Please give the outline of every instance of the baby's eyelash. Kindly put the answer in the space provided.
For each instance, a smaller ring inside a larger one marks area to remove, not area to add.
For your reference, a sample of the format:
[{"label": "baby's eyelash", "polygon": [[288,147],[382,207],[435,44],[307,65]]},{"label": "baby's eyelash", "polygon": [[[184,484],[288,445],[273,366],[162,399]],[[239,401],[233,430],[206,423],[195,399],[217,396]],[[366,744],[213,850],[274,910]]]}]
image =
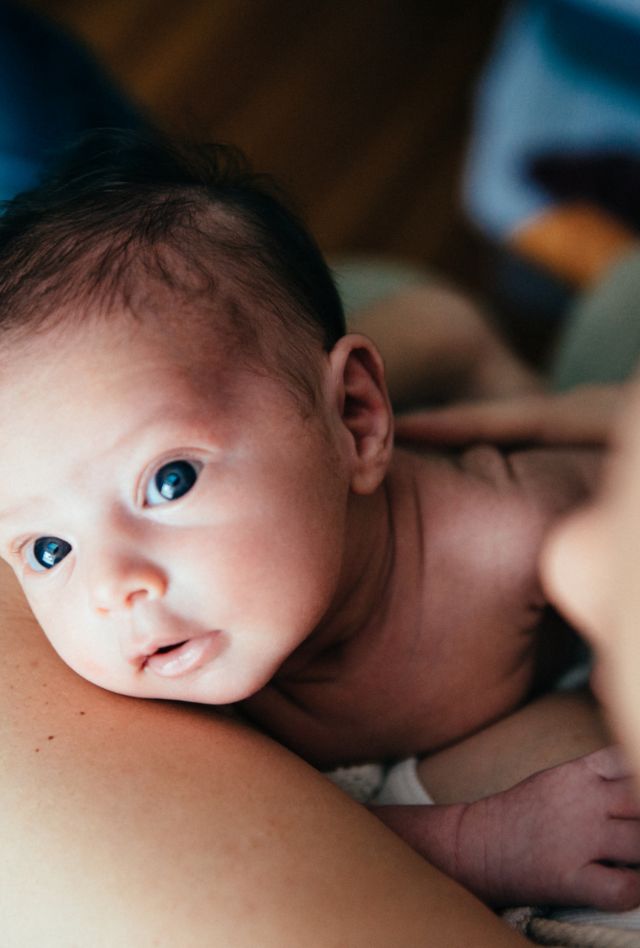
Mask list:
[{"label": "baby's eyelash", "polygon": [[21,537],[11,542],[8,549],[8,553],[10,558],[14,559],[23,557],[25,547],[30,542],[32,542],[32,538],[26,538]]},{"label": "baby's eyelash", "polygon": [[12,560],[16,560],[32,573],[48,572],[60,563],[72,551],[73,546],[65,540],[51,535],[38,534],[27,538],[19,538],[9,545],[9,554]]}]

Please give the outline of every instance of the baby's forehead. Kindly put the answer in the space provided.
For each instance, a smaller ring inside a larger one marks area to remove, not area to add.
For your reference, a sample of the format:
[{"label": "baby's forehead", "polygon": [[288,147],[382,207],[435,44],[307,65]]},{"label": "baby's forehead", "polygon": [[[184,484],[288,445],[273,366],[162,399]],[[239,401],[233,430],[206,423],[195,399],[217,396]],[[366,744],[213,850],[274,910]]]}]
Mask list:
[{"label": "baby's forehead", "polygon": [[135,465],[137,457],[170,446],[182,448],[228,434],[239,402],[238,389],[232,375],[201,358],[197,363],[162,338],[142,330],[120,338],[110,338],[104,333],[60,340],[56,351],[44,336],[33,350],[12,364],[0,379],[0,442],[7,446],[0,459],[0,505],[20,506],[28,496],[66,495],[74,483],[80,489],[87,478],[105,469],[103,462],[109,459],[111,471]]},{"label": "baby's forehead", "polygon": [[[21,417],[25,405],[37,421],[62,414],[68,419],[68,445],[76,427],[76,416],[82,405],[90,401],[94,412],[113,426],[118,410],[124,414],[139,407],[133,403],[153,390],[171,391],[183,404],[213,397],[229,402],[238,399],[237,388],[253,375],[268,376],[291,388],[285,373],[280,370],[288,347],[269,343],[269,317],[243,288],[221,283],[216,294],[195,296],[150,279],[136,284],[136,292],[110,308],[79,302],[53,313],[51,319],[33,332],[0,335],[0,428],[3,413],[12,412]],[[137,384],[142,373],[145,385]]]},{"label": "baby's forehead", "polygon": [[119,359],[136,364],[141,345],[158,352],[163,351],[176,363],[198,361],[205,355],[214,360],[217,353],[228,351],[233,330],[233,314],[249,305],[242,296],[241,291],[225,293],[213,299],[193,300],[176,291],[149,283],[127,302],[118,301],[108,308],[89,299],[57,308],[44,323],[0,335],[0,364],[20,366],[23,372],[35,365],[40,372],[53,362],[67,367],[85,360],[106,344],[119,350]]},{"label": "baby's forehead", "polygon": [[[120,424],[124,427],[148,403],[162,398],[167,405],[178,404],[184,408],[203,399],[228,397],[233,372],[215,331],[205,325],[199,328],[195,338],[179,320],[134,320],[127,314],[117,314],[108,322],[90,320],[73,328],[68,324],[12,346],[0,345],[0,430],[6,434],[20,425],[34,431],[57,425],[68,449],[75,440],[93,436],[83,420],[89,406],[98,430],[103,424],[112,428]],[[37,437],[32,439],[20,437],[25,459],[37,450]]]}]

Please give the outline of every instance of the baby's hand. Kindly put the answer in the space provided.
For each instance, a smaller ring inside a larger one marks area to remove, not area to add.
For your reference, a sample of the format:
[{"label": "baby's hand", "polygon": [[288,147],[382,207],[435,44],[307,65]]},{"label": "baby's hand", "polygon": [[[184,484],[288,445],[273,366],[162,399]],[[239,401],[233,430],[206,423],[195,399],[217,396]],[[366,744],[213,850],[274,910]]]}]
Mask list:
[{"label": "baby's hand", "polygon": [[630,867],[640,864],[640,807],[634,788],[617,748],[608,748],[532,775],[510,789],[470,804],[422,806],[373,806],[372,811],[426,859],[467,887],[482,899],[495,906],[538,904],[587,905],[606,910],[623,911],[640,904],[640,873]]},{"label": "baby's hand", "polygon": [[632,782],[616,748],[607,748],[536,774],[508,790],[465,806],[457,823],[456,864],[451,874],[487,901],[497,905],[536,904],[588,905],[607,910],[626,910],[640,904],[640,873],[628,867],[640,864],[640,808]]}]

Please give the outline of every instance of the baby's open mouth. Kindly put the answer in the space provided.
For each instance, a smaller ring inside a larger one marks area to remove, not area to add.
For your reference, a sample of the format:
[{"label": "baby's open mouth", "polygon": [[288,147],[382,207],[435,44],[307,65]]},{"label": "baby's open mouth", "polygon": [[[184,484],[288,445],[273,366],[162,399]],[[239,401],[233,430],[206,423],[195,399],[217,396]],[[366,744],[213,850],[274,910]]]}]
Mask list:
[{"label": "baby's open mouth", "polygon": [[186,640],[182,640],[182,641],[167,645],[159,647],[153,654],[164,654],[176,649],[185,644]]},{"label": "baby's open mouth", "polygon": [[220,630],[213,630],[201,635],[158,647],[155,651],[147,656],[143,665],[143,669],[164,678],[169,677],[178,677],[198,669],[218,655],[224,643]]}]

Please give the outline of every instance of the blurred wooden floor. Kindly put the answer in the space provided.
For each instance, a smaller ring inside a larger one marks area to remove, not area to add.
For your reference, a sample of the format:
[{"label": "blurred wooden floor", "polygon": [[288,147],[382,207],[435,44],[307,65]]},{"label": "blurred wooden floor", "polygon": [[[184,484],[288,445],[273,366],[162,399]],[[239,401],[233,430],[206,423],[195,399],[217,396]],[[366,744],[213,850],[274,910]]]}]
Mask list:
[{"label": "blurred wooden floor", "polygon": [[324,249],[386,253],[432,264],[471,286],[478,264],[475,243],[462,222],[458,207],[458,182],[475,78],[488,49],[505,0],[30,0],[30,5],[39,8],[83,37],[116,77],[164,128],[240,144],[260,170],[272,171],[288,187]]}]

